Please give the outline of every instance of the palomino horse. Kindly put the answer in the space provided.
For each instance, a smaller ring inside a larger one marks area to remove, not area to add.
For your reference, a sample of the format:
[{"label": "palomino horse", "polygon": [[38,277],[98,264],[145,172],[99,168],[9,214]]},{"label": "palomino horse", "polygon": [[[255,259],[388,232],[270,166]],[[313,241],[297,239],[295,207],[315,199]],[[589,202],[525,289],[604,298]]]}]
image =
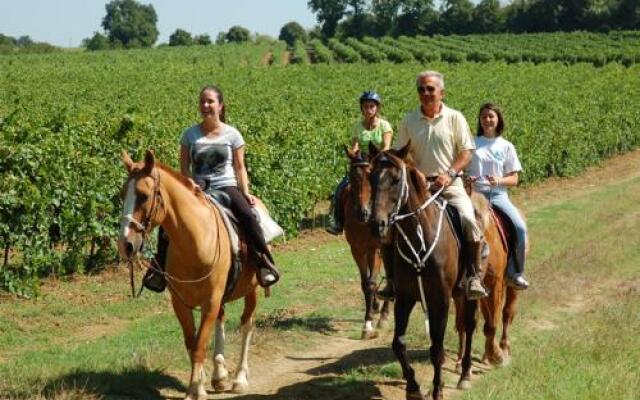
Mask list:
[{"label": "palomino horse", "polygon": [[[118,244],[119,253],[124,260],[131,261],[137,257],[150,233],[156,226],[161,225],[170,238],[166,262],[166,276],[171,295],[173,308],[183,330],[184,340],[191,362],[191,374],[186,400],[202,400],[207,398],[204,383],[204,364],[207,350],[215,323],[214,369],[211,383],[218,390],[222,390],[228,373],[225,366],[224,352],[224,338],[223,303],[244,297],[244,308],[241,318],[242,346],[240,361],[233,383],[233,392],[244,392],[248,387],[248,351],[253,328],[253,316],[257,301],[257,281],[254,266],[245,262],[244,267],[232,292],[223,298],[233,256],[230,237],[219,209],[211,205],[202,192],[192,181],[156,161],[152,152],[148,150],[142,162],[134,163],[128,155],[123,152],[122,159],[129,173],[123,189],[124,195],[124,208],[121,220]],[[193,309],[199,307],[201,311],[200,328],[195,328]]]},{"label": "palomino horse", "polygon": [[351,252],[360,272],[360,281],[365,303],[365,321],[362,333],[362,339],[370,339],[378,336],[373,327],[373,313],[380,310],[380,318],[376,327],[383,327],[388,322],[389,308],[389,301],[384,301],[381,310],[376,294],[377,289],[376,280],[380,272],[382,260],[380,251],[381,243],[379,239],[373,236],[368,224],[370,213],[370,203],[371,191],[369,179],[370,165],[367,159],[363,157],[359,151],[353,152],[349,149],[344,148],[350,161],[349,178],[349,184],[343,192],[341,205],[344,217],[344,230],[346,239],[350,246]]},{"label": "palomino horse", "polygon": [[[471,185],[467,184],[466,188],[471,197],[476,211],[483,221],[484,236],[490,250],[487,258],[483,283],[488,290],[489,296],[480,300],[480,306],[484,319],[485,349],[481,362],[499,366],[508,364],[511,354],[509,336],[508,332],[516,312],[517,290],[507,285],[505,276],[509,254],[508,233],[503,240],[498,227],[499,222],[500,214],[492,209],[487,199],[482,194],[471,191]],[[465,335],[462,309],[463,308],[462,298],[456,297],[456,326],[459,336],[459,346],[458,359],[456,365],[460,367],[465,344]],[[499,347],[496,342],[496,332],[501,316],[503,325],[502,334]]]},{"label": "palomino horse", "polygon": [[[371,179],[373,201],[372,227],[379,238],[385,238],[391,232],[389,239],[394,249],[393,255],[395,294],[395,326],[392,348],[401,365],[404,377],[407,382],[406,395],[407,400],[420,400],[424,399],[407,356],[405,336],[410,314],[417,301],[428,311],[429,335],[432,343],[429,351],[434,370],[432,398],[443,399],[442,365],[445,359],[444,340],[450,302],[454,291],[459,291],[457,283],[461,277],[458,248],[453,228],[445,220],[443,204],[438,203],[439,197],[430,194],[424,176],[406,159],[410,143],[399,150],[388,150],[380,153],[371,145],[369,153],[373,155]],[[465,387],[470,379],[471,365],[471,342],[476,322],[477,301],[467,301],[464,305],[464,324],[466,336],[465,350],[459,387]]]}]

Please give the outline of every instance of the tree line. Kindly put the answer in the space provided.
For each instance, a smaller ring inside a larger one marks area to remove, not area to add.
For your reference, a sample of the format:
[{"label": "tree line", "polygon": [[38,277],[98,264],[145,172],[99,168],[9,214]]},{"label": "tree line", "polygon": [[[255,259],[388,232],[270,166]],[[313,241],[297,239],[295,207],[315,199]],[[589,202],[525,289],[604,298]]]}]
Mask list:
[{"label": "tree line", "polygon": [[502,7],[499,0],[481,0],[476,6],[469,0],[443,0],[438,8],[433,0],[308,0],[308,6],[316,15],[319,26],[312,34],[327,39],[333,37],[396,36],[435,35],[511,32],[515,33],[532,32],[573,31],[577,30],[600,31],[640,29],[640,0],[514,0]]}]

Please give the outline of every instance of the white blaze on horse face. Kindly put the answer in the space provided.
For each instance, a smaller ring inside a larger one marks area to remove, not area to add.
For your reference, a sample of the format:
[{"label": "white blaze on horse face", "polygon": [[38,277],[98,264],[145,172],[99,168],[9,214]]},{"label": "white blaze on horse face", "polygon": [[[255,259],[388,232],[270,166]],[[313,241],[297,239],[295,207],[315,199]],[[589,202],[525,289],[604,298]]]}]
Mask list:
[{"label": "white blaze on horse face", "polygon": [[130,222],[133,218],[133,213],[135,209],[135,203],[136,199],[135,190],[135,180],[131,179],[128,183],[126,192],[124,200],[123,212],[121,217],[120,228],[120,241],[128,237],[130,230]]}]

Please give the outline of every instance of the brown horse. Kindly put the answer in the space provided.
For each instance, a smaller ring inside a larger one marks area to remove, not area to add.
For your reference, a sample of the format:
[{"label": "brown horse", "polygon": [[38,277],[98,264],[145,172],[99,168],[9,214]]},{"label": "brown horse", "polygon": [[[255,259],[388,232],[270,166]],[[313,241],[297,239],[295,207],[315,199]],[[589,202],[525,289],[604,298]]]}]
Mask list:
[{"label": "brown horse", "polygon": [[[171,295],[173,308],[183,330],[184,340],[191,362],[191,376],[186,400],[207,399],[204,383],[204,363],[214,324],[216,328],[212,385],[218,390],[222,390],[227,374],[224,357],[224,336],[223,303],[244,297],[244,309],[241,317],[242,349],[239,366],[233,382],[233,392],[244,392],[248,387],[248,356],[249,344],[253,329],[253,316],[257,301],[257,283],[255,267],[246,261],[233,291],[223,298],[233,256],[229,233],[218,208],[211,205],[202,192],[192,181],[156,161],[152,151],[147,151],[143,162],[134,163],[123,151],[122,159],[129,174],[123,188],[124,198],[124,208],[121,220],[118,247],[121,258],[129,261],[137,258],[150,232],[160,224],[170,238],[166,262],[166,276]],[[199,307],[201,312],[199,329],[195,328],[193,309]]]},{"label": "brown horse", "polygon": [[[407,356],[405,336],[410,314],[416,302],[420,302],[428,314],[429,333],[432,344],[429,351],[434,370],[432,398],[440,400],[443,396],[442,366],[445,357],[444,340],[450,302],[454,291],[460,291],[457,284],[461,276],[459,253],[454,231],[444,215],[445,211],[437,196],[430,194],[425,178],[407,159],[410,143],[401,149],[379,152],[371,146],[372,164],[371,180],[373,201],[372,218],[372,228],[379,238],[388,238],[394,250],[393,257],[395,293],[395,326],[392,348],[401,365],[406,384],[406,398],[412,400],[424,399]],[[462,387],[470,380],[471,364],[471,342],[476,322],[477,301],[467,301],[464,305],[465,351],[462,363],[462,374],[458,385]]]},{"label": "brown horse", "polygon": [[[510,360],[511,352],[509,337],[509,330],[516,312],[517,291],[506,284],[506,272],[509,255],[509,245],[510,233],[508,227],[510,223],[500,212],[492,209],[487,199],[481,194],[473,191],[469,181],[466,188],[472,199],[476,212],[483,221],[485,239],[490,250],[487,260],[483,282],[489,293],[488,297],[480,300],[480,308],[484,317],[485,350],[481,362],[500,366],[508,364]],[[456,326],[459,336],[459,347],[457,367],[461,365],[462,356],[464,352],[465,334],[463,327],[462,304],[461,299],[456,298]],[[502,316],[502,335],[499,347],[496,342],[496,333],[500,320]],[[501,235],[499,226],[504,227],[505,237]]]},{"label": "brown horse", "polygon": [[362,339],[370,339],[378,336],[373,326],[373,316],[375,311],[380,311],[380,318],[377,325],[378,328],[385,326],[388,320],[389,310],[389,301],[384,301],[381,309],[376,295],[377,287],[376,281],[382,265],[381,250],[381,241],[372,235],[368,222],[371,211],[370,203],[371,191],[369,180],[369,176],[371,169],[368,160],[358,151],[354,152],[345,147],[346,154],[350,160],[349,179],[349,184],[345,189],[342,196],[342,209],[344,217],[344,230],[346,239],[350,246],[351,252],[360,272],[361,289],[364,295],[365,309],[365,320],[362,332]]}]

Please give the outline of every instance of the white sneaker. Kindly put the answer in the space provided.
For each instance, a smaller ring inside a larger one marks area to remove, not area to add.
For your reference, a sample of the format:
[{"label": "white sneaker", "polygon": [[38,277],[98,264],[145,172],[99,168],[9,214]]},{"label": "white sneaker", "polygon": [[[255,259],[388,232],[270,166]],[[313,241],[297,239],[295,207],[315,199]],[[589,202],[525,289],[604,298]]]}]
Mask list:
[{"label": "white sneaker", "polygon": [[512,278],[508,278],[508,285],[518,290],[526,290],[529,286],[530,285],[528,281],[521,275],[517,275],[517,276]]}]

